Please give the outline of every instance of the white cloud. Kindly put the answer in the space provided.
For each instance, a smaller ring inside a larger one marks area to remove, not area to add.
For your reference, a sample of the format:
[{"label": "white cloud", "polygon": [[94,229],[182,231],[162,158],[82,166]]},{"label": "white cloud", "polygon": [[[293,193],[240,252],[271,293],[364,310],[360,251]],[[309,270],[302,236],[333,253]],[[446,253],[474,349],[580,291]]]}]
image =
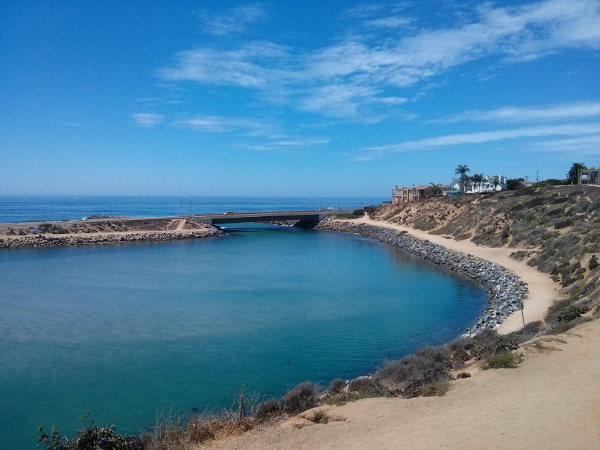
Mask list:
[{"label": "white cloud", "polygon": [[152,128],[158,125],[163,122],[165,118],[163,114],[149,113],[136,113],[131,115],[132,119],[136,125],[146,128]]},{"label": "white cloud", "polygon": [[448,135],[418,140],[401,142],[396,144],[381,146],[366,147],[356,152],[352,159],[360,161],[369,160],[380,158],[390,153],[412,151],[450,147],[458,145],[475,144],[527,138],[544,138],[554,136],[573,136],[580,138],[586,135],[592,135],[600,133],[600,123],[590,123],[586,124],[552,125],[502,130]]},{"label": "white cloud", "polygon": [[411,24],[411,22],[414,20],[408,17],[396,16],[391,16],[367,21],[365,25],[369,26],[385,28],[396,28],[405,27]]},{"label": "white cloud", "polygon": [[548,152],[564,152],[570,154],[579,154],[600,155],[600,133],[598,134],[594,134],[576,137],[575,138],[551,140],[549,141],[535,143],[530,146],[532,150]]},{"label": "white cloud", "polygon": [[433,122],[453,123],[463,121],[468,121],[479,122],[484,121],[507,122],[548,121],[582,119],[600,116],[600,102],[578,102],[576,103],[539,107],[516,107],[508,106],[493,110],[479,110],[469,111],[444,119]]},{"label": "white cloud", "polygon": [[174,121],[175,126],[186,128],[196,131],[216,133],[233,132],[237,132],[249,136],[265,136],[273,139],[283,136],[276,125],[254,119],[213,116],[196,116],[192,118]]},{"label": "white cloud", "polygon": [[298,150],[312,148],[316,146],[324,145],[330,142],[330,140],[326,138],[302,138],[298,137],[296,138],[280,139],[259,143],[241,143],[235,144],[236,147],[255,151],[261,151],[265,152],[270,151],[283,151]]},{"label": "white cloud", "polygon": [[205,13],[203,16],[205,23],[205,31],[212,34],[219,35],[229,35],[244,32],[250,24],[260,21],[266,20],[268,16],[261,5],[255,4],[232,9],[227,14],[221,15],[211,18]]},{"label": "white cloud", "polygon": [[175,126],[189,129],[200,132],[217,133],[233,133],[253,139],[248,142],[240,142],[233,144],[234,147],[257,151],[276,151],[295,150],[327,144],[330,139],[322,137],[307,137],[291,136],[283,133],[276,124],[255,119],[200,115],[192,118],[174,121]]},{"label": "white cloud", "polygon": [[288,56],[286,47],[270,43],[259,42],[247,45],[238,50],[222,51],[215,49],[204,48],[179,52],[178,57],[178,67],[159,70],[159,74],[164,80],[175,81],[193,81],[203,84],[230,85],[263,89],[268,87],[270,81],[279,82],[283,77],[283,72],[276,70],[268,63]]},{"label": "white cloud", "polygon": [[[192,81],[203,84],[238,86],[258,90],[263,97],[273,101],[290,102],[302,110],[328,115],[358,116],[362,114],[381,115],[373,106],[392,108],[402,102],[373,101],[375,97],[391,89],[397,90],[428,80],[460,65],[479,59],[494,57],[496,62],[513,63],[539,58],[549,54],[575,49],[600,50],[600,13],[598,0],[548,0],[520,7],[493,7],[491,3],[486,3],[472,11],[471,18],[451,27],[436,29],[410,29],[410,35],[389,33],[389,26],[403,26],[408,19],[402,16],[385,14],[383,5],[368,5],[355,8],[347,14],[376,31],[361,35],[355,30],[339,43],[309,52],[297,51],[273,43],[263,42],[245,45],[237,49],[198,48],[178,53],[175,66],[158,72],[165,81]],[[261,15],[246,11],[248,18],[257,18]],[[328,106],[323,96],[331,100]]]}]

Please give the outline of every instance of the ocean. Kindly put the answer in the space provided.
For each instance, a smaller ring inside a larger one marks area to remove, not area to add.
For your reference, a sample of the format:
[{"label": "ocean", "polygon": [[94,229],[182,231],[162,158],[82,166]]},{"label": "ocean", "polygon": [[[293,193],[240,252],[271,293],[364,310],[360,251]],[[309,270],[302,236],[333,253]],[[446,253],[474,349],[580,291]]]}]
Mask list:
[{"label": "ocean", "polygon": [[194,196],[190,197],[140,196],[0,196],[0,223],[83,219],[92,215],[107,215],[141,217],[160,217],[207,213],[222,213],[228,211],[242,212],[333,209],[354,209],[369,205],[379,204],[388,199],[378,198],[308,197],[212,197]]},{"label": "ocean", "polygon": [[[325,386],[335,377],[347,379],[373,372],[387,360],[400,357],[420,347],[448,342],[472,325],[487,301],[485,290],[476,283],[379,242],[354,235],[265,225],[229,224],[227,236],[200,240],[108,246],[4,250],[0,257],[0,448],[34,449],[39,425],[48,430],[54,425],[71,437],[78,426],[77,419],[89,410],[96,425],[115,424],[119,433],[138,433],[150,428],[157,417],[230,407],[239,390],[260,399],[276,398],[299,382],[310,380]],[[125,205],[114,198],[76,200],[27,200],[21,208],[14,200],[1,199],[2,213],[11,220],[55,220],[99,214],[141,216],[176,215],[175,198],[152,198],[128,198]],[[232,200],[205,199],[203,211],[314,209],[306,206],[318,199],[253,199],[234,205]],[[352,208],[375,199],[346,199],[339,202]],[[10,213],[3,208],[12,204]]]}]

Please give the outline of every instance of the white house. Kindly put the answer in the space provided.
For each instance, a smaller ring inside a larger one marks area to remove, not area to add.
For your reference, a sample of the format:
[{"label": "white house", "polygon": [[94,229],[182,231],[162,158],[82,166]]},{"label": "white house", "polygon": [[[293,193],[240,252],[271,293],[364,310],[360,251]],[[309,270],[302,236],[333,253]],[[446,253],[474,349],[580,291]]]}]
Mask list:
[{"label": "white house", "polygon": [[[506,190],[507,177],[500,175],[495,175],[491,176],[488,176],[480,182],[475,182],[470,178],[465,181],[464,192],[466,194],[470,194]],[[455,195],[461,192],[461,180],[455,177],[446,192],[446,195]]]}]

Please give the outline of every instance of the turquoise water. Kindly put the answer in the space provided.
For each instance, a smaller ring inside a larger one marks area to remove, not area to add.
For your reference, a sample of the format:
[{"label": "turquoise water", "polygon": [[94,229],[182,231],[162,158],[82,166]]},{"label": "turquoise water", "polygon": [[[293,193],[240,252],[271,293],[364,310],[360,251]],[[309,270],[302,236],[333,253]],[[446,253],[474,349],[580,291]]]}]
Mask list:
[{"label": "turquoise water", "polygon": [[171,243],[0,251],[0,449],[32,448],[36,442],[36,427],[58,425],[60,431],[72,434],[81,415],[90,409],[96,423],[116,424],[119,432],[138,432],[152,423],[158,412],[228,407],[240,389],[275,397],[299,382],[309,380],[326,384],[335,377],[349,378],[372,372],[388,358],[396,358],[426,344],[439,344],[452,339],[473,323],[486,301],[484,288],[383,244],[357,236],[281,227],[259,227],[220,238]]}]

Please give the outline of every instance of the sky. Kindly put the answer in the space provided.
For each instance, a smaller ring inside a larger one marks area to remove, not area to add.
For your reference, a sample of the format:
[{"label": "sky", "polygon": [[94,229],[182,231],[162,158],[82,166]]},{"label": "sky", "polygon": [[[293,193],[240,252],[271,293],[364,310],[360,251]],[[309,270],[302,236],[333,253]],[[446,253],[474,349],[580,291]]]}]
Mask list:
[{"label": "sky", "polygon": [[254,3],[235,1],[159,1],[129,2],[106,0],[97,2],[4,0],[0,5],[0,195],[171,195],[387,197],[395,185],[450,183],[457,165],[468,165],[471,174],[502,175],[512,178],[564,178],[573,161],[600,167],[600,0],[565,0],[484,2],[443,0],[384,2],[302,0]]}]

